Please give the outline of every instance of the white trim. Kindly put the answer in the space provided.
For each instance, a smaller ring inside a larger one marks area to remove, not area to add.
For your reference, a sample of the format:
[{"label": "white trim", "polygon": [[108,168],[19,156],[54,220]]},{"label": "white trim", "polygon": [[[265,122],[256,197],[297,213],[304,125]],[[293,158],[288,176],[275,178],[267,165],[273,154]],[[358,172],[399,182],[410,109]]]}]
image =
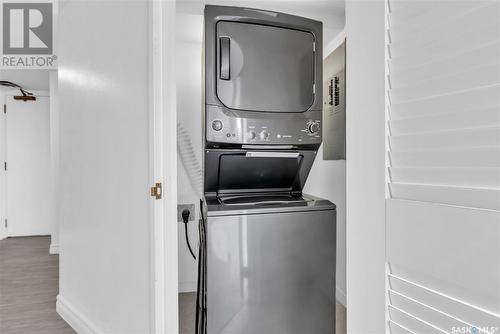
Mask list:
[{"label": "white trim", "polygon": [[196,292],[197,290],[197,282],[195,281],[190,281],[186,282],[179,282],[179,286],[178,289],[179,293],[183,293]]},{"label": "white trim", "polygon": [[60,295],[58,294],[56,304],[56,311],[77,333],[81,334],[85,334],[104,333],[81,312],[73,305]]},{"label": "white trim", "polygon": [[[161,126],[162,100],[162,66],[161,38],[162,32],[161,9],[161,2],[154,1],[149,4],[149,49],[149,84],[150,88],[149,123],[149,180],[151,187],[157,182],[163,182],[161,163],[161,158],[162,154],[161,149],[162,144],[161,139]],[[150,216],[151,258],[150,256],[151,270],[150,298],[151,308],[150,317],[152,333],[164,333],[165,329],[165,318],[163,314],[165,311],[165,302],[163,296],[165,291],[164,266],[162,259],[165,248],[162,237],[163,233],[163,199],[159,200],[151,198]]]},{"label": "white trim", "polygon": [[153,1],[150,7],[151,22],[150,27],[150,46],[151,50],[150,67],[151,102],[150,109],[150,158],[150,183],[163,182],[163,195],[161,200],[152,200],[151,216],[151,240],[151,263],[153,284],[151,289],[152,321],[152,333],[178,333],[178,285],[177,206],[177,145],[175,51],[176,34],[175,33],[176,5],[175,1]]},{"label": "white trim", "polygon": [[385,229],[386,225],[385,202],[385,115],[385,84],[384,80],[385,72],[384,64],[385,60],[385,1],[345,1],[347,43],[346,47],[346,134],[347,138],[346,189],[346,293],[348,297],[347,327],[350,333],[386,333],[385,286]]},{"label": "white trim", "polygon": [[347,33],[346,35],[346,30],[344,29],[337,34],[334,39],[324,46],[323,55],[323,59],[325,59],[336,49],[342,45],[342,44],[346,39]]},{"label": "white trim", "polygon": [[59,245],[60,244],[56,243],[51,242],[49,249],[49,254],[59,254]]},{"label": "white trim", "polygon": [[58,72],[55,70],[49,72],[49,79],[50,119],[50,175],[51,179],[50,194],[51,216],[52,221],[51,244],[49,251],[49,254],[59,254],[59,216],[60,194],[59,184],[60,182],[60,171],[59,167],[60,163],[60,116],[58,106]]},{"label": "white trim", "polygon": [[347,300],[345,292],[341,290],[339,286],[337,286],[336,289],[336,300],[345,307],[347,308]]},{"label": "white trim", "polygon": [[165,289],[164,293],[165,303],[165,333],[179,333],[178,300],[178,234],[177,211],[177,119],[176,96],[176,62],[175,58],[176,50],[176,1],[162,1],[162,31],[167,32],[162,35],[162,61],[163,67],[162,71],[163,115],[162,125],[163,139],[163,151],[164,199],[164,233],[160,236],[164,238],[165,251],[161,254],[162,258],[157,260],[164,262]]},{"label": "white trim", "polygon": [[[1,167],[0,177],[2,178],[0,184],[2,186],[0,190],[2,192],[0,198],[1,199],[0,206],[0,240],[4,239],[8,237],[8,230],[5,226],[4,221],[7,217],[7,200],[6,177],[6,171]],[[5,152],[6,154],[6,124],[5,122],[6,118],[3,112],[3,106],[6,102],[6,97],[9,92],[11,92],[11,89],[5,87],[1,87],[0,92],[0,113],[1,117],[0,124],[0,132],[1,136],[0,145],[0,164],[3,164],[6,159]]]}]

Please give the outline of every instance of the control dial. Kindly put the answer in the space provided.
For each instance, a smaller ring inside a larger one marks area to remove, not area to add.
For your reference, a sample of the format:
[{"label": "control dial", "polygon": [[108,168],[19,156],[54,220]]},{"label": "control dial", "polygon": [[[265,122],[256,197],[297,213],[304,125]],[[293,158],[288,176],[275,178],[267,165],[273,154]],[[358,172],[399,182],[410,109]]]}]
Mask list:
[{"label": "control dial", "polygon": [[317,122],[309,122],[307,127],[308,131],[312,134],[317,134],[319,132],[320,128],[320,124]]},{"label": "control dial", "polygon": [[259,135],[261,140],[268,140],[270,135],[269,132],[268,132],[264,130],[265,131],[260,132],[260,134]]},{"label": "control dial", "polygon": [[248,133],[248,137],[250,140],[254,140],[256,137],[256,133],[253,131],[252,131]]},{"label": "control dial", "polygon": [[212,123],[212,129],[216,131],[218,131],[222,130],[223,126],[223,125],[222,121],[218,120],[214,120]]}]

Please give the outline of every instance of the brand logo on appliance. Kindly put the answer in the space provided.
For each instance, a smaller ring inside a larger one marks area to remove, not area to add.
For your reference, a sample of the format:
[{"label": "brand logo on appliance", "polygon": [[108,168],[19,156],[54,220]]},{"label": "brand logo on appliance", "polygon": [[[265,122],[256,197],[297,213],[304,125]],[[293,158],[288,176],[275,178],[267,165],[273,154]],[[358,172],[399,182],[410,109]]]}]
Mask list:
[{"label": "brand logo on appliance", "polygon": [[33,67],[42,68],[53,67],[56,58],[53,54],[54,39],[53,38],[53,25],[54,21],[53,16],[53,2],[31,2],[27,3],[11,2],[4,2],[2,5],[2,49],[3,53],[1,67],[15,67],[20,68]]}]

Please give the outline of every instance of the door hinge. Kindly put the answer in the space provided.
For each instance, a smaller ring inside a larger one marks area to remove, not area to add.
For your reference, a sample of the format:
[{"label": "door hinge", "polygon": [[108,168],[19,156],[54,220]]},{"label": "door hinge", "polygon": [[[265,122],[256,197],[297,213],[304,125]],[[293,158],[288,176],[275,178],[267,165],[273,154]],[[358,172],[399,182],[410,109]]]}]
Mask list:
[{"label": "door hinge", "polygon": [[316,52],[316,44],[317,43],[313,42],[313,52]]},{"label": "door hinge", "polygon": [[317,94],[316,93],[316,86],[317,85],[313,84],[313,95]]},{"label": "door hinge", "polygon": [[158,200],[162,198],[162,183],[157,183],[152,187],[151,188],[151,196]]},{"label": "door hinge", "polygon": [[4,170],[7,171],[7,162],[4,162]]},{"label": "door hinge", "polygon": [[4,104],[3,109],[5,115],[6,113],[6,104]]}]

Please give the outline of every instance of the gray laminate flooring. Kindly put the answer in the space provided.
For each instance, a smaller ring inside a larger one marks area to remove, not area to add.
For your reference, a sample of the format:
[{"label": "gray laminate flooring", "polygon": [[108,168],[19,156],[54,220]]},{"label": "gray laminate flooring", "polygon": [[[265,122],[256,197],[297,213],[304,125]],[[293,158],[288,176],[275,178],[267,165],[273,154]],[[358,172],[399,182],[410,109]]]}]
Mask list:
[{"label": "gray laminate flooring", "polygon": [[16,238],[8,238],[0,241],[0,334],[7,334],[72,334],[76,332],[57,314],[55,309],[56,297],[58,293],[58,255],[49,255],[50,237],[20,237]]},{"label": "gray laminate flooring", "polygon": [[[179,324],[180,334],[195,334],[195,317],[196,293],[179,293]],[[346,308],[341,304],[337,302],[336,309],[336,334],[346,334]]]}]

